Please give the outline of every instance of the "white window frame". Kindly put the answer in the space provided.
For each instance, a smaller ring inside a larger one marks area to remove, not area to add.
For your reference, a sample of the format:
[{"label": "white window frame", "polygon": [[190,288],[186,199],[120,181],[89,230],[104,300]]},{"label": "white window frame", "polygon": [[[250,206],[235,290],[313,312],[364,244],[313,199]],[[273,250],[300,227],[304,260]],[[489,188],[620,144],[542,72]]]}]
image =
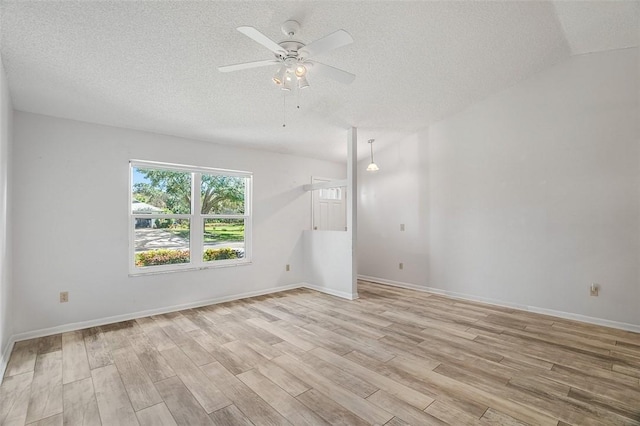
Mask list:
[{"label": "white window frame", "polygon": [[[252,192],[253,176],[251,172],[169,163],[140,160],[129,160],[129,166],[128,209],[129,220],[128,224],[129,232],[129,275],[132,276],[182,271],[246,265],[251,264],[252,244]],[[144,168],[177,171],[191,173],[191,214],[136,214],[132,212],[133,192],[133,168]],[[135,219],[188,219],[190,232],[189,243],[190,263],[138,267],[135,264]],[[231,176],[246,178],[244,214],[201,214],[201,178],[203,174],[208,175]],[[204,250],[204,219],[222,219],[226,218],[243,219],[245,224],[244,257],[240,259],[229,259],[205,262],[203,258]]]}]

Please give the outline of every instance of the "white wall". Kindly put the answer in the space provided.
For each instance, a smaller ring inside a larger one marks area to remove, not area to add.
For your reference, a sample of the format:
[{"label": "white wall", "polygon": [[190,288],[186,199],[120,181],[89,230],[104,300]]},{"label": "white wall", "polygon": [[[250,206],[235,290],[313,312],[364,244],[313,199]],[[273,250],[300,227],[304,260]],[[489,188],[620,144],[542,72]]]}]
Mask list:
[{"label": "white wall", "polygon": [[10,186],[11,178],[11,164],[10,160],[12,145],[12,119],[13,111],[4,68],[0,61],[0,362],[0,373],[4,372],[2,366],[9,359],[2,359],[3,354],[8,350],[9,340],[13,332],[12,315],[12,300],[11,237],[11,215],[9,202],[11,194]]},{"label": "white wall", "polygon": [[[374,158],[381,170],[373,173],[365,171],[370,159],[361,161],[358,165],[359,194],[358,201],[358,274],[415,285],[426,286],[428,282],[428,220],[428,177],[426,165],[428,135],[426,131],[389,143],[385,149],[377,152],[374,142]],[[405,225],[405,231],[401,231],[401,224]],[[402,261],[403,269],[398,268]]]},{"label": "white wall", "polygon": [[[347,155],[346,180],[347,184],[344,189],[346,194],[345,204],[346,210],[346,231],[308,230],[304,232],[303,242],[305,261],[305,280],[308,286],[323,292],[352,300],[357,298],[357,263],[355,258],[357,250],[357,202],[354,196],[357,185],[357,128],[351,128],[347,133]],[[332,177],[339,180],[343,175]]]},{"label": "white wall", "polygon": [[311,287],[330,294],[349,299],[357,298],[357,294],[353,289],[352,272],[353,264],[352,255],[351,236],[349,232],[341,231],[320,231],[306,230],[303,236],[303,250],[305,254],[305,282]]},{"label": "white wall", "polygon": [[[371,255],[360,257],[360,274],[413,283],[468,296],[631,324],[640,325],[640,134],[638,49],[625,49],[574,57],[518,85],[493,96],[429,128],[426,170],[428,187],[418,192],[428,197],[428,213],[418,213],[420,226],[428,228],[428,256],[417,259],[428,263],[428,272],[403,279],[395,265],[376,269],[388,256],[395,264],[397,244],[387,244],[392,233],[384,225],[390,216],[388,210],[370,209],[362,200],[360,251],[367,250]],[[371,194],[398,206],[399,215],[407,207],[416,213],[412,197],[397,199],[395,192],[401,183],[387,184],[385,174],[385,157],[377,156],[382,170],[378,176],[361,179],[362,198]],[[412,151],[397,150],[407,164],[392,168],[392,179],[412,161]],[[404,179],[409,186],[420,187],[414,179],[425,179],[419,170],[407,171]],[[601,284],[600,297],[590,297],[588,288],[593,281]],[[378,241],[364,240],[372,229],[378,229]]]},{"label": "white wall", "polygon": [[[301,189],[313,175],[344,175],[345,165],[294,156],[242,149],[166,136],[16,112],[14,124],[15,149],[14,154],[14,228],[15,334],[62,325],[268,289],[303,282],[302,230],[310,228],[310,195]],[[135,277],[127,276],[128,236],[128,162],[131,158],[251,171],[254,175],[253,232],[253,265]],[[70,303],[58,304],[58,293],[64,290],[69,291]],[[291,264],[291,272],[285,272],[285,264]]]}]

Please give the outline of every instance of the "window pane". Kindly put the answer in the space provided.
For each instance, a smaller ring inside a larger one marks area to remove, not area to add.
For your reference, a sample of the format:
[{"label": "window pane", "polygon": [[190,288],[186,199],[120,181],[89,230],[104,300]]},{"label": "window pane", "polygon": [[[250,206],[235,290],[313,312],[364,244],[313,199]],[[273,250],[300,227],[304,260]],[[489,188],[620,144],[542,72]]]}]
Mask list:
[{"label": "window pane", "polygon": [[132,170],[132,213],[136,214],[153,213],[160,214],[164,213],[169,214],[191,214],[191,173],[178,171],[133,167]]},{"label": "window pane", "polygon": [[204,249],[203,260],[206,262],[219,260],[244,258],[245,252],[245,224],[244,219],[204,219]]},{"label": "window pane", "polygon": [[134,218],[135,236],[135,263],[136,267],[142,267],[171,264],[190,263],[189,255],[190,227],[189,219],[144,219]]},{"label": "window pane", "polygon": [[244,214],[245,210],[245,198],[246,178],[242,177],[211,175],[203,174],[201,188],[202,214]]},{"label": "window pane", "polygon": [[320,189],[319,192],[319,198],[322,200],[341,200],[342,198],[342,193],[340,188],[328,188],[326,189]]}]

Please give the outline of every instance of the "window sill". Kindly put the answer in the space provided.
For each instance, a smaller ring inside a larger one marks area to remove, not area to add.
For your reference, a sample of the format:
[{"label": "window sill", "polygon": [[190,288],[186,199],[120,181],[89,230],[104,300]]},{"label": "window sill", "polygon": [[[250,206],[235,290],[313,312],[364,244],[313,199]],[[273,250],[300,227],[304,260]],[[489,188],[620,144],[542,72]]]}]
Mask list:
[{"label": "window sill", "polygon": [[191,266],[180,268],[173,269],[155,270],[148,270],[131,272],[127,275],[130,277],[135,277],[153,275],[168,274],[191,271],[195,271],[211,269],[215,269],[237,267],[253,265],[251,261],[246,261],[244,262],[226,263],[217,265]]}]

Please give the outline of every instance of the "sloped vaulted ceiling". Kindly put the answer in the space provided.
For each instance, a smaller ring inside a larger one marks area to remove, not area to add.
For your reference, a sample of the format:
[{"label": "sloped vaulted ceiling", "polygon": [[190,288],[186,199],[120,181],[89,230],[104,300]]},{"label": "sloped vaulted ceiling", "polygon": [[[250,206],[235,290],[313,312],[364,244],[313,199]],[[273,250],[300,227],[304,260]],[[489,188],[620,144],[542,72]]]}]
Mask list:
[{"label": "sloped vaulted ceiling", "polygon": [[[294,153],[339,161],[345,159],[345,128],[359,126],[363,138],[384,135],[410,133],[576,54],[638,45],[638,2],[465,2],[109,2],[50,2],[2,1],[2,53],[15,109],[73,119],[199,139]],[[302,24],[300,39],[307,43],[341,28],[351,33],[356,42],[317,59],[357,74],[355,82],[350,87],[310,74],[311,88],[302,92],[299,111],[294,96],[287,97],[287,128],[283,128],[283,95],[269,80],[276,69],[262,68],[225,74],[217,72],[218,65],[271,58],[270,52],[235,30],[238,25],[252,25],[277,41],[283,39],[280,24],[291,18]]]}]

